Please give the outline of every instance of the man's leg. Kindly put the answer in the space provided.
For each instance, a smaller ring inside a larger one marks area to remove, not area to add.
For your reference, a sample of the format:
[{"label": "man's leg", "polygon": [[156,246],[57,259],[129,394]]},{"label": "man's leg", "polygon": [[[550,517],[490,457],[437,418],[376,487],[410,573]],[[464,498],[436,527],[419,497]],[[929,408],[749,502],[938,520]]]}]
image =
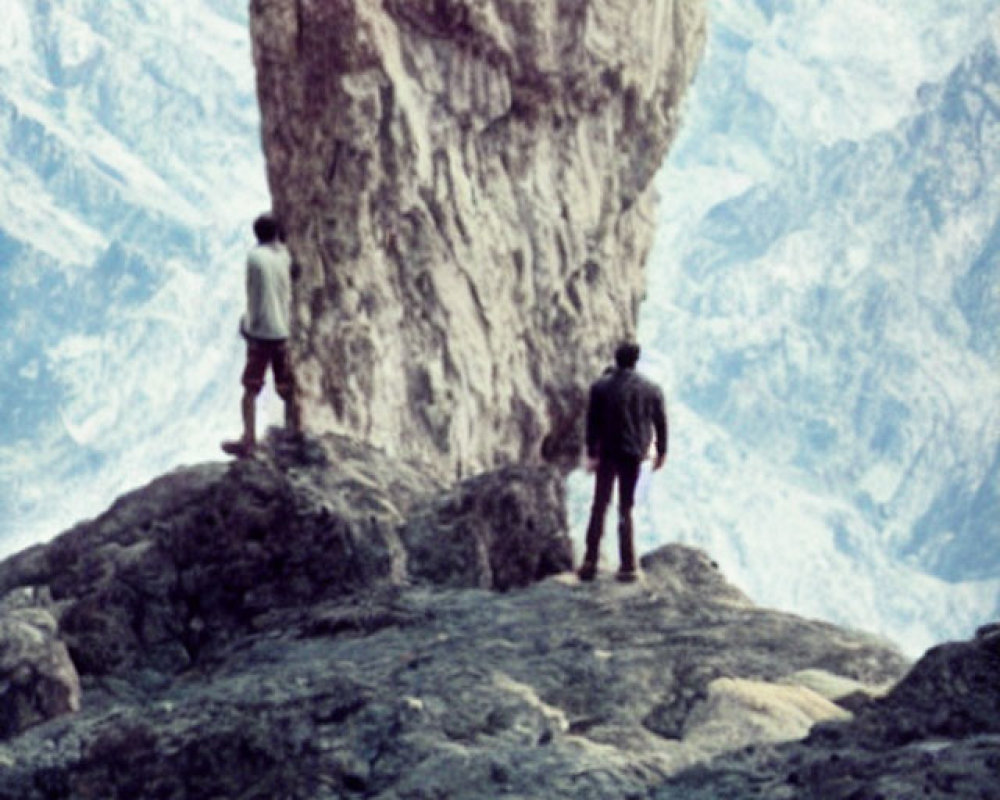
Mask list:
[{"label": "man's leg", "polygon": [[268,364],[268,355],[258,342],[247,338],[247,352],[246,363],[242,377],[244,392],[241,402],[241,412],[243,431],[241,439],[223,442],[221,446],[225,453],[239,457],[245,457],[251,454],[256,444],[255,429],[255,405],[257,396],[263,388],[264,378]]},{"label": "man's leg", "polygon": [[300,408],[296,397],[293,391],[283,398],[285,403],[285,427],[288,432],[294,434],[300,433],[302,429]]},{"label": "man's leg", "polygon": [[297,395],[295,380],[287,347],[287,343],[283,342],[275,348],[272,360],[272,366],[275,382],[276,391],[283,400],[285,409],[285,427],[287,432],[295,434],[302,431],[301,413]]},{"label": "man's leg", "polygon": [[618,527],[620,559],[620,568],[616,578],[626,582],[635,580],[637,576],[634,542],[632,512],[636,487],[640,471],[641,461],[637,459],[622,459],[618,464],[619,510],[619,523]]},{"label": "man's leg", "polygon": [[227,454],[242,458],[251,455],[256,445],[255,428],[255,405],[257,392],[250,389],[245,389],[241,402],[241,414],[243,426],[242,436],[238,440],[224,441],[221,446],[222,450]]},{"label": "man's leg", "polygon": [[245,389],[241,403],[241,407],[243,426],[243,432],[242,441],[247,449],[251,449],[256,445],[255,428],[255,405],[258,392],[250,389]]},{"label": "man's leg", "polygon": [[603,534],[604,521],[613,490],[616,472],[615,465],[612,459],[606,458],[599,461],[596,474],[594,496],[586,537],[586,551],[583,562],[577,573],[582,581],[592,580],[596,574],[600,550],[600,544]]}]

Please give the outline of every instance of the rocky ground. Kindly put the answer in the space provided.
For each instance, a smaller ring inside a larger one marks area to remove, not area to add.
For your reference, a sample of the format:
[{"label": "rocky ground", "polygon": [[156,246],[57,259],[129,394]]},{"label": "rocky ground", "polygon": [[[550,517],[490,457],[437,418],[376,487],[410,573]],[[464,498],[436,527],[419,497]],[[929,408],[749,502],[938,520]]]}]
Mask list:
[{"label": "rocky ground", "polygon": [[723,800],[741,798],[809,798],[817,800],[901,800],[912,798],[974,798],[985,800],[1000,798],[1000,625],[982,628],[973,641],[948,644],[932,649],[885,699],[863,704],[849,723],[817,725],[805,740],[777,745],[755,746],[727,754],[675,776],[652,795],[659,800],[686,798],[693,800]]},{"label": "rocky ground", "polygon": [[547,468],[515,467],[444,489],[415,468],[348,440],[328,437],[294,444],[277,438],[254,460],[181,469],[118,501],[105,515],[0,564],[0,714],[0,798],[418,798],[996,797],[1000,764],[1000,636],[996,631],[930,652],[884,699],[872,699],[902,677],[908,665],[892,647],[867,635],[753,606],[700,551],[673,545],[645,556],[640,584],[618,585],[608,571],[594,584],[580,584],[571,572],[559,473]]}]

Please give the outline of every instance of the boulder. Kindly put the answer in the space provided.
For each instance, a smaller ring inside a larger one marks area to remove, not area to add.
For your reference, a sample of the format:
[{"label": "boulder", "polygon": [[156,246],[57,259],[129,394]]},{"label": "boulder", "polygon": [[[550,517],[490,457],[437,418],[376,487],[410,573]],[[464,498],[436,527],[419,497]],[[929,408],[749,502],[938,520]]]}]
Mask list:
[{"label": "boulder", "polygon": [[66,533],[47,545],[30,549],[0,566],[0,592],[26,586],[45,586],[58,603],[59,632],[82,675],[105,676],[145,670],[168,674],[188,669],[244,631],[264,626],[281,613],[413,580],[449,587],[478,587],[503,590],[526,585],[572,567],[561,476],[548,467],[514,467],[472,478],[447,491],[418,465],[392,458],[368,445],[336,435],[290,439],[275,431],[253,459],[176,470],[119,499],[105,514]]},{"label": "boulder", "polygon": [[525,586],[551,575],[573,569],[573,555],[565,512],[564,483],[560,472],[548,467],[510,467],[466,480],[413,513],[400,532],[408,557],[408,573],[412,578],[443,586],[505,590]]},{"label": "boulder", "polygon": [[858,713],[857,732],[865,740],[881,744],[905,745],[911,742],[972,737],[978,735],[1000,735],[1000,625],[984,626],[970,641],[946,643],[931,649],[885,697],[866,706]]},{"label": "boulder", "polygon": [[[1000,627],[987,625],[970,641],[948,643],[931,649],[891,690],[873,689],[864,702],[856,702],[856,691],[845,696],[856,708],[852,719],[817,724],[802,741],[726,754],[671,777],[652,795],[660,800],[684,797],[693,800],[733,800],[750,796],[793,799],[840,800],[865,797],[904,800],[916,797],[994,798],[1000,785],[1000,655]],[[825,676],[819,681],[838,693],[844,688],[841,681]],[[814,669],[805,673],[807,682],[817,683]],[[801,682],[803,672],[791,677]]]},{"label": "boulder", "polygon": [[36,593],[29,589],[8,594],[0,603],[0,739],[11,737],[34,725],[64,714],[79,710],[81,694],[79,677],[64,644],[59,638],[56,620],[50,611],[40,604]]},{"label": "boulder", "polygon": [[251,625],[258,616],[351,593],[380,582],[403,582],[406,560],[397,531],[410,502],[438,486],[418,470],[350,440],[332,437],[291,442],[276,434],[255,459],[176,470],[121,498],[98,519],[81,524],[47,545],[20,554],[0,567],[0,590],[31,584],[47,586],[60,605],[58,626],[77,667],[83,674],[106,675],[136,669],[150,669],[169,673],[188,668],[209,650]]}]

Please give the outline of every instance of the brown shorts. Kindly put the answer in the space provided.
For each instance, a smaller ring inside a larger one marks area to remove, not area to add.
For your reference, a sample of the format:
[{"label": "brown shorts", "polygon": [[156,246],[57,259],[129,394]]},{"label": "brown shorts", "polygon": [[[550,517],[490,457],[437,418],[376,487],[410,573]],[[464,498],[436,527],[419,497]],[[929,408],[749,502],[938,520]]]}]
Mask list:
[{"label": "brown shorts", "polygon": [[283,398],[290,398],[294,392],[294,379],[286,340],[265,340],[246,337],[247,347],[246,365],[242,377],[242,384],[247,391],[258,394],[263,388],[268,367],[272,368],[277,393]]}]

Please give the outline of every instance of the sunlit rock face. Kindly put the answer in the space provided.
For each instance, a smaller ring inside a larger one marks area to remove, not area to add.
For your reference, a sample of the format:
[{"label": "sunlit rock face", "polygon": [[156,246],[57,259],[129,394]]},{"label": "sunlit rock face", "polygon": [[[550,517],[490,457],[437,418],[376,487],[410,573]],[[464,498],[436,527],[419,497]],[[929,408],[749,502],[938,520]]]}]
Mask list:
[{"label": "sunlit rock face", "polygon": [[632,332],[644,285],[642,269],[653,227],[651,181],[679,124],[679,104],[703,49],[706,19],[702,0],[576,0],[402,2],[254,0],[250,12],[271,194],[302,272],[297,289],[295,346],[308,425],[313,429],[351,433],[399,455],[418,457],[443,476],[463,475],[515,461],[568,461],[579,449],[578,421],[586,383],[606,360],[613,341]]}]

